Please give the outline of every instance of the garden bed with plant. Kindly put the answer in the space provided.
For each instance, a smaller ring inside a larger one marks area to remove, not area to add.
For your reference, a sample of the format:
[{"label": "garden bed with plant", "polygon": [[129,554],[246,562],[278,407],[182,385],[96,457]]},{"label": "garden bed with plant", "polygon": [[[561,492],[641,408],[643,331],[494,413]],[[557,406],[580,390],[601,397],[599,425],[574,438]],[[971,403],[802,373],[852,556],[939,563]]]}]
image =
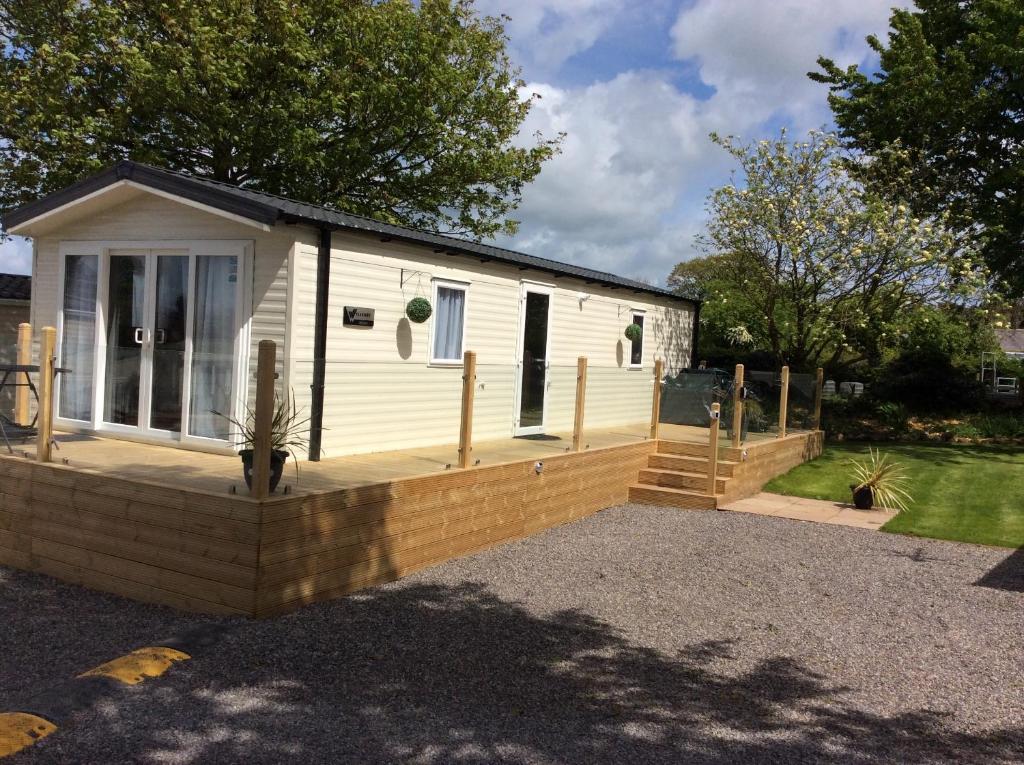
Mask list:
[{"label": "garden bed with plant", "polygon": [[[959,444],[905,444],[881,445],[881,454],[900,467],[907,480],[905,486],[911,497],[907,508],[884,526],[884,531],[942,539],[1012,547],[1024,547],[1024,451],[1019,449]],[[864,443],[828,444],[822,456],[772,480],[764,489],[768,492],[849,503],[851,499],[851,485],[857,478],[853,461],[864,462],[870,459],[870,450],[878,445]]]},{"label": "garden bed with plant", "polygon": [[1024,409],[1011,409],[994,406],[987,410],[954,414],[930,413],[913,413],[904,405],[893,402],[879,402],[865,398],[827,400],[823,407],[823,427],[831,441],[922,441],[942,443],[997,445],[1024,445]]}]

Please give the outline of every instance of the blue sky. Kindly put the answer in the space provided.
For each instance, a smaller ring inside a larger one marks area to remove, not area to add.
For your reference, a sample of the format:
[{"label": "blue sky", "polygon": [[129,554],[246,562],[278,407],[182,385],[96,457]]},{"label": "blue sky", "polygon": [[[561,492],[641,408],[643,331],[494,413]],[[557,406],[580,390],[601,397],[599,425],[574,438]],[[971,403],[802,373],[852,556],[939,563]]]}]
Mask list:
[{"label": "blue sky", "polygon": [[[797,132],[830,124],[825,88],[805,78],[820,53],[844,64],[874,65],[864,36],[886,34],[889,12],[894,0],[517,0],[476,0],[481,12],[507,15],[512,57],[522,68],[527,92],[541,95],[522,130],[524,142],[537,130],[547,135],[567,132],[561,155],[550,161],[526,193],[515,217],[522,222],[519,233],[498,243],[539,255],[663,283],[675,262],[695,255],[693,240],[704,222],[704,201],[710,189],[728,181],[731,168],[726,154],[707,139],[712,130],[755,140],[777,133],[783,125]],[[29,272],[30,248],[17,238],[0,246],[0,271]]]}]

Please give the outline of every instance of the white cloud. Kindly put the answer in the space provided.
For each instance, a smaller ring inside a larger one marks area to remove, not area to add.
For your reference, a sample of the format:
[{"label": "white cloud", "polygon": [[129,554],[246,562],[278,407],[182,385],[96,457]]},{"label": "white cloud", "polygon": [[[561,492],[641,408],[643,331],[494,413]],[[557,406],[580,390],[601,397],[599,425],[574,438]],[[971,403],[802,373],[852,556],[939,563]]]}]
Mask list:
[{"label": "white cloud", "polygon": [[573,55],[589,48],[629,9],[631,4],[626,0],[518,0],[514,3],[501,0],[478,0],[476,7],[481,13],[493,16],[507,15],[511,18],[506,23],[506,30],[510,37],[513,57],[532,77],[552,75],[561,64]]},{"label": "white cloud", "polygon": [[0,242],[0,273],[30,274],[32,263],[32,248],[30,240],[16,236],[12,236],[5,241]]},{"label": "white cloud", "polygon": [[[827,55],[843,65],[870,61],[865,35],[885,33],[892,0],[778,0],[770,4],[760,0],[698,0],[679,11],[663,71],[625,71],[609,81],[575,89],[534,82],[526,88],[541,95],[520,134],[567,132],[562,154],[547,163],[538,178],[524,191],[524,201],[515,216],[523,222],[518,236],[502,243],[535,254],[662,283],[674,264],[694,254],[693,237],[703,227],[705,198],[710,188],[728,181],[730,158],[706,137],[713,130],[752,139],[775,133],[782,123],[800,132],[830,121],[825,87],[807,79],[819,55]],[[558,3],[532,0],[513,12],[528,19],[510,27],[514,46],[541,52],[546,37],[533,38],[546,12],[561,18],[584,18],[606,4],[597,0]],[[671,68],[672,60],[696,65],[701,80],[715,91],[703,99],[684,91]],[[577,47],[594,42],[585,23],[572,43]]]},{"label": "white cloud", "polygon": [[821,54],[833,59],[841,66],[864,62],[869,53],[864,37],[885,32],[892,5],[908,5],[890,0],[775,0],[769,3],[762,0],[700,0],[681,11],[672,29],[673,53],[681,60],[696,59],[702,80],[717,90],[711,100],[724,118],[740,127],[757,125],[780,113],[790,119],[798,129],[808,129],[829,118],[824,87],[811,81],[805,74],[818,68],[815,61]]},{"label": "white cloud", "polygon": [[527,137],[538,129],[546,135],[566,132],[561,154],[547,163],[538,178],[526,190],[523,203],[515,216],[523,222],[513,246],[535,254],[579,263],[600,269],[662,281],[671,265],[691,250],[693,230],[688,222],[675,220],[674,210],[687,190],[699,186],[698,200],[703,197],[712,176],[721,171],[726,157],[708,149],[700,101],[678,90],[661,72],[628,72],[608,81],[572,91],[535,83],[525,89],[541,95],[521,133]]}]

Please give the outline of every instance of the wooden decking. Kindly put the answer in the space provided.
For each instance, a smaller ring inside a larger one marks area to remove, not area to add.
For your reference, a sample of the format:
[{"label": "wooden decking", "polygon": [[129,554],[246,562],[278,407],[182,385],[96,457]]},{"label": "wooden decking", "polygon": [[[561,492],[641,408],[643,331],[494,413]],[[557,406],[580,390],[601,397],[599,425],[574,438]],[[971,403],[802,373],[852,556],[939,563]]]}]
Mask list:
[{"label": "wooden decking", "polygon": [[[704,429],[663,426],[659,439],[648,439],[647,426],[588,431],[583,452],[568,451],[571,433],[547,440],[511,439],[474,445],[474,468],[455,468],[455,446],[326,459],[319,463],[303,463],[300,482],[288,473],[289,490],[258,501],[246,496],[238,456],[205,454],[86,436],[63,436],[53,464],[0,454],[0,563],[134,598],[194,611],[269,616],[397,578],[416,570],[577,519],[630,499],[689,508],[713,508],[718,498],[700,495],[702,455],[709,449]],[[757,490],[764,481],[820,450],[821,433],[791,436],[738,450],[723,449],[719,486],[727,499]]]}]

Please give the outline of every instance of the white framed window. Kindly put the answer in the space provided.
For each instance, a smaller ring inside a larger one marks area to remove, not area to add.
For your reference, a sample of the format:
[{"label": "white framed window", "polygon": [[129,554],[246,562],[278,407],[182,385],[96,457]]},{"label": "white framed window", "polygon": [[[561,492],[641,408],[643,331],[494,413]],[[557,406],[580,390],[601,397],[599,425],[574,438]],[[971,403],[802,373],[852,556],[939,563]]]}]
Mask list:
[{"label": "white framed window", "polygon": [[434,279],[433,284],[433,318],[431,344],[430,363],[434,365],[462,365],[465,345],[465,332],[468,289],[469,285],[465,283]]},{"label": "white framed window", "polygon": [[630,368],[642,369],[644,354],[644,343],[646,332],[644,311],[634,310],[631,317],[632,319],[631,323],[636,324],[641,327],[641,335],[639,339],[631,341],[630,356]]}]

